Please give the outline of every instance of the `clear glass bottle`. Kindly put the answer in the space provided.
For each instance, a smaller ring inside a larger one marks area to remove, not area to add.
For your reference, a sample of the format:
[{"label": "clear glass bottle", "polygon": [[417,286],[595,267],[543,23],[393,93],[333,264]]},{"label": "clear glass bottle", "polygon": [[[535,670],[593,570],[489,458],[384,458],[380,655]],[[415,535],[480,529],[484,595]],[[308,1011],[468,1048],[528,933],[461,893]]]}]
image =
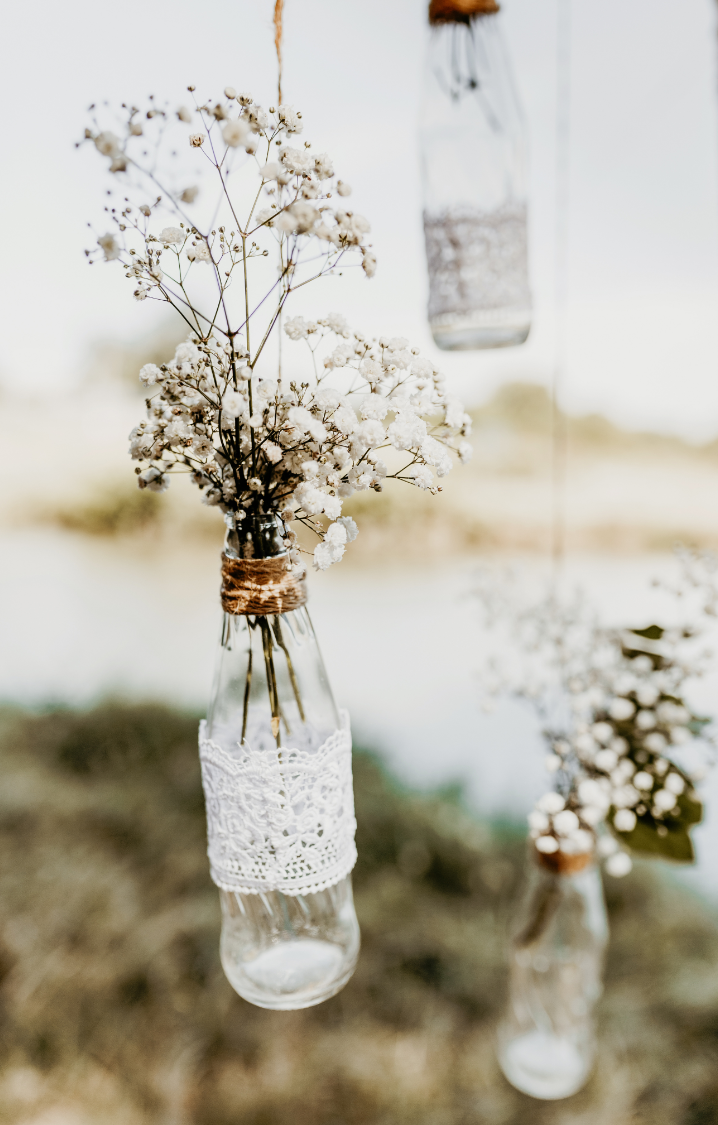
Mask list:
[{"label": "clear glass bottle", "polygon": [[528,280],[527,245],[526,135],[524,122],[501,33],[497,5],[493,0],[432,0],[430,7],[431,36],[425,68],[421,117],[421,139],[424,197],[424,224],[429,280],[429,322],[436,344],[446,350],[494,348],[524,343],[531,326],[531,299]]},{"label": "clear glass bottle", "polygon": [[595,1050],[594,1007],[602,991],[603,958],[608,937],[607,917],[599,868],[590,856],[539,856],[535,853],[529,880],[518,914],[510,952],[509,998],[506,1011],[498,1032],[498,1056],[503,1073],[515,1088],[538,1099],[560,1099],[572,1095],[584,1085],[592,1069]]},{"label": "clear glass bottle", "polygon": [[[303,607],[276,616],[248,616],[225,613],[205,736],[227,752],[233,752],[245,742],[254,749],[275,751],[279,745],[296,750],[316,752],[341,724],[307,608]],[[353,903],[351,874],[319,893],[292,895],[274,889],[254,894],[220,890],[222,917],[220,956],[226,976],[237,993],[258,1006],[286,1011],[316,1005],[339,991],[353,974],[359,951],[359,928]],[[279,523],[274,516],[262,517],[246,530],[230,518],[224,551],[229,558],[276,557],[285,553]]]}]

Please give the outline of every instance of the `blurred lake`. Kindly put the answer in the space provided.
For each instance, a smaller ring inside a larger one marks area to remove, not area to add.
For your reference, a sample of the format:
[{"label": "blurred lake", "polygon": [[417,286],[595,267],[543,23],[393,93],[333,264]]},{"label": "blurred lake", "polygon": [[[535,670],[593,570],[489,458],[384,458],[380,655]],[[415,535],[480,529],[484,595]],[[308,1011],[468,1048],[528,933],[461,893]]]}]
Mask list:
[{"label": "blurred lake", "polygon": [[[472,591],[485,558],[466,555],[428,565],[355,565],[350,558],[323,575],[310,577],[310,609],[338,702],[351,712],[355,743],[376,749],[401,779],[420,787],[463,781],[469,803],[479,812],[521,817],[546,783],[538,725],[528,706],[508,700],[489,715],[481,711],[477,672],[493,638],[484,633]],[[218,544],[198,534],[182,542],[160,536],[93,537],[46,526],[7,528],[0,530],[0,619],[4,624],[4,643],[0,651],[0,699],[32,707],[60,702],[82,707],[110,694],[130,700],[156,699],[201,712],[209,695],[220,620]],[[608,623],[643,621],[655,599],[650,579],[675,573],[670,555],[575,553],[568,560],[563,581],[567,590],[578,585],[588,591]],[[709,818],[695,833],[699,859],[697,869],[676,871],[677,877],[718,898],[718,778],[714,774],[704,786]],[[548,576],[548,562],[537,554],[491,556],[491,567],[511,564],[538,595]],[[715,714],[718,670],[697,684],[690,699],[705,714]]]}]

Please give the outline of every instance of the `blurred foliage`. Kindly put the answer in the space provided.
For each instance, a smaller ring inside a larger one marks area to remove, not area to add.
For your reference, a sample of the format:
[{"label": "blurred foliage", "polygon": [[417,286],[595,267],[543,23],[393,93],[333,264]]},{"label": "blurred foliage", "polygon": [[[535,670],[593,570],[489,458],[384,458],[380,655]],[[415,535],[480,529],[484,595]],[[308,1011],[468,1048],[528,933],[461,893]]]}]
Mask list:
[{"label": "blurred foliage", "polygon": [[[546,435],[550,437],[552,430],[552,404],[549,389],[542,384],[517,381],[501,385],[488,402],[470,411],[478,432],[498,425],[526,434]],[[559,410],[558,415],[566,427],[569,441],[574,445],[634,448],[643,451],[650,447],[715,454],[718,449],[717,441],[700,446],[694,445],[675,435],[627,430],[617,425],[601,414],[572,415]]]},{"label": "blurred foliage", "polygon": [[718,1120],[718,932],[710,910],[646,865],[607,888],[613,933],[601,1019],[601,1046],[597,1071],[584,1091],[565,1102],[541,1104],[512,1090],[494,1062],[492,1031],[504,997],[503,933],[524,865],[522,832],[508,825],[478,823],[465,811],[457,788],[426,796],[407,791],[386,775],[373,755],[360,752],[355,757],[359,860],[354,877],[364,945],[356,975],[340,995],[316,1008],[294,1013],[263,1012],[238,999],[224,978],[218,960],[219,901],[207,873],[204,814],[196,749],[196,719],[158,707],[107,703],[86,714],[60,710],[33,716],[7,710],[0,718],[3,784],[0,788],[0,918],[0,1122],[132,1125],[511,1125],[710,1125]]},{"label": "blurred foliage", "polygon": [[69,530],[91,535],[109,536],[121,534],[129,534],[155,527],[161,522],[163,510],[161,495],[146,489],[138,489],[135,475],[128,474],[128,482],[101,486],[93,498],[58,507],[49,514],[50,521]]}]

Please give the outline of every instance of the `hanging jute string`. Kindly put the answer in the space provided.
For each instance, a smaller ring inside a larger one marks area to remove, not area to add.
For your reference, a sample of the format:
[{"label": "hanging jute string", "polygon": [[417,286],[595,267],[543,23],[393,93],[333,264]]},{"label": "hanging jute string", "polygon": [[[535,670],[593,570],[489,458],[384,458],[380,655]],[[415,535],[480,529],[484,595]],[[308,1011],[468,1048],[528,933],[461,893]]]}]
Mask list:
[{"label": "hanging jute string", "polygon": [[576,874],[586,868],[594,857],[591,852],[570,855],[560,851],[547,854],[534,849],[534,856],[538,865],[558,875],[569,875]]},{"label": "hanging jute string", "polygon": [[304,605],[307,599],[304,583],[292,574],[287,556],[262,559],[235,559],[222,554],[222,569],[221,602],[225,612],[236,615],[250,615],[271,616],[293,611]]},{"label": "hanging jute string", "polygon": [[431,0],[429,7],[429,21],[431,25],[448,22],[467,22],[474,16],[497,13],[501,8],[497,0]]},{"label": "hanging jute string", "polygon": [[283,25],[283,10],[284,0],[275,0],[274,15],[274,23],[275,35],[274,39],[278,66],[278,77],[277,81],[278,89],[278,105],[282,105],[282,47]]}]

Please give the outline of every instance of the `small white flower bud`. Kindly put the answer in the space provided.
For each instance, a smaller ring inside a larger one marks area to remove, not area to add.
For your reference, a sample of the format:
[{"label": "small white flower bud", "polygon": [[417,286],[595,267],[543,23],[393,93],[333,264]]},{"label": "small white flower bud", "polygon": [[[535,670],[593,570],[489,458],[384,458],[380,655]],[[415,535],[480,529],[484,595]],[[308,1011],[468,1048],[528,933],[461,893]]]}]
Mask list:
[{"label": "small white flower bud", "polygon": [[597,848],[599,856],[606,858],[615,853],[618,849],[618,844],[614,837],[610,835],[604,835],[598,842]]},{"label": "small white flower bud", "polygon": [[635,706],[630,700],[620,697],[616,697],[611,703],[608,708],[610,716],[617,721],[624,721],[630,719],[635,712]]},{"label": "small white flower bud", "polygon": [[646,771],[641,771],[633,777],[633,785],[640,790],[645,791],[651,790],[653,786],[653,776]]},{"label": "small white flower bud", "polygon": [[565,807],[565,800],[561,795],[555,792],[548,792],[541,797],[536,803],[536,807],[543,812],[552,815],[560,812]]},{"label": "small white flower bud", "polygon": [[545,813],[544,813],[539,810],[533,810],[528,816],[528,824],[531,829],[535,829],[541,832],[545,832],[549,827],[549,820]]},{"label": "small white flower bud", "polygon": [[679,795],[683,793],[685,788],[685,780],[678,774],[674,772],[669,774],[665,781],[664,785],[667,790],[674,794]]},{"label": "small white flower bud", "polygon": [[653,795],[654,809],[658,809],[661,813],[672,810],[677,803],[676,794],[665,788],[663,788]]},{"label": "small white flower bud", "polygon": [[579,827],[579,820],[575,813],[570,810],[563,810],[555,815],[553,819],[554,830],[561,835],[569,835],[576,832]]},{"label": "small white flower bud", "polygon": [[635,827],[637,819],[635,814],[632,810],[623,808],[616,811],[613,822],[617,831],[624,832],[631,832]]},{"label": "small white flower bud", "polygon": [[630,856],[624,852],[618,852],[608,858],[605,865],[605,868],[608,874],[616,878],[624,877],[632,870],[632,862]]},{"label": "small white flower bud", "polygon": [[606,749],[598,752],[595,756],[595,764],[598,769],[608,773],[615,768],[618,762],[618,758],[614,750]]}]

